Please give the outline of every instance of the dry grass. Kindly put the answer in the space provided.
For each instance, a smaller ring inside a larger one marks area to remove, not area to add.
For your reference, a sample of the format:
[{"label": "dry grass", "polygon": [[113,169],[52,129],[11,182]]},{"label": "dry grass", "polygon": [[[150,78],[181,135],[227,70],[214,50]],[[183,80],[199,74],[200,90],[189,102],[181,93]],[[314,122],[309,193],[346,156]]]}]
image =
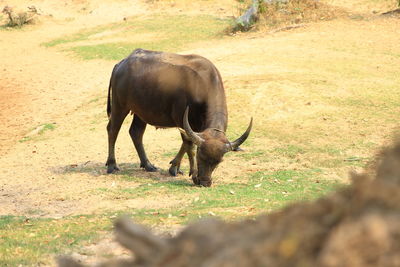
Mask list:
[{"label": "dry grass", "polygon": [[34,6],[28,7],[28,11],[17,11],[13,9],[13,8],[9,6],[5,6],[2,11],[2,13],[6,15],[8,20],[8,21],[6,25],[8,27],[21,27],[26,24],[30,24],[34,23],[37,19],[38,14],[37,10]]},{"label": "dry grass", "polygon": [[[320,1],[310,0],[292,0],[285,3],[260,3],[258,21],[255,26],[255,29],[270,30],[283,30],[295,28],[294,25],[302,26],[302,24],[306,23],[331,20],[331,19],[350,17],[356,19],[362,19],[377,14],[383,13],[397,8],[400,4],[397,0],[384,0],[380,1],[366,0],[345,1],[339,0],[324,0]],[[242,15],[247,9],[251,2],[252,1],[240,1],[239,8],[239,12],[236,16]],[[228,31],[232,31],[230,28]]]},{"label": "dry grass", "polygon": [[259,29],[264,27],[271,28],[283,27],[289,25],[313,22],[318,21],[324,21],[347,16],[347,12],[340,8],[331,6],[322,2],[313,0],[293,0],[286,3],[278,3],[272,4],[264,3],[260,5],[260,20],[258,24]]},{"label": "dry grass", "polygon": [[339,6],[345,8],[350,11],[354,13],[370,14],[381,13],[397,8],[399,4],[397,0],[350,0],[352,1],[346,0],[323,0],[323,2],[329,4],[333,6]]}]

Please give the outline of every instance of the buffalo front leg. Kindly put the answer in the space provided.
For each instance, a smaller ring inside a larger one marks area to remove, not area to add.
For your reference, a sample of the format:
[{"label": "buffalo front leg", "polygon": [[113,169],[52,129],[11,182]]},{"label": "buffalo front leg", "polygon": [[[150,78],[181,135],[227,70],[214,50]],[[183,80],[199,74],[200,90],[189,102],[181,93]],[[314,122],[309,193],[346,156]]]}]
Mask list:
[{"label": "buffalo front leg", "polygon": [[171,166],[169,169],[169,171],[170,175],[175,176],[178,174],[183,174],[183,173],[180,169],[180,167],[181,161],[186,151],[185,143],[183,142],[180,149],[178,153],[172,161],[170,162]]},{"label": "buffalo front leg", "polygon": [[197,164],[195,151],[196,147],[192,142],[189,142],[187,146],[187,150],[186,150],[189,160],[190,165],[190,169],[189,176],[196,177],[197,177],[198,172],[197,168]]},{"label": "buffalo front leg", "polygon": [[183,174],[183,173],[180,169],[180,165],[183,157],[185,153],[187,153],[189,160],[190,165],[190,169],[189,176],[193,175],[194,173],[197,177],[197,167],[194,148],[195,148],[194,144],[185,137],[185,135],[181,134],[182,140],[183,142],[180,149],[178,153],[172,161],[170,162],[171,166],[169,169],[169,173],[173,176],[176,176],[179,172],[179,174]]},{"label": "buffalo front leg", "polygon": [[115,154],[115,145],[118,134],[122,124],[125,118],[128,113],[128,111],[124,111],[124,112],[113,109],[113,110],[107,126],[108,138],[108,158],[106,163],[107,169],[107,173],[111,173],[115,171],[118,171],[119,169],[116,163]]},{"label": "buffalo front leg", "polygon": [[140,159],[140,167],[144,168],[146,171],[153,172],[157,170],[157,168],[153,165],[152,165],[148,159],[143,146],[143,135],[145,131],[147,123],[143,122],[135,113],[129,132],[137,152]]},{"label": "buffalo front leg", "polygon": [[196,146],[191,142],[190,142],[187,148],[187,154],[189,159],[190,167],[190,171],[189,176],[193,176],[192,177],[193,182],[197,185],[199,185],[198,177],[198,172],[196,156],[195,151]]}]

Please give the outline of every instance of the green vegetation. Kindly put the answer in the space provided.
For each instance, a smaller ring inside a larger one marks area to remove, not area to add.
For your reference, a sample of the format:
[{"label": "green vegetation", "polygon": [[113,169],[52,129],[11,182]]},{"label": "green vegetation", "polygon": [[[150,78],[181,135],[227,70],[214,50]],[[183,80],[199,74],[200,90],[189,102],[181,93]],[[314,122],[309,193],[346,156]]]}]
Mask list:
[{"label": "green vegetation", "polygon": [[86,244],[92,243],[100,237],[103,232],[111,230],[113,219],[122,213],[132,216],[136,222],[155,226],[185,224],[195,219],[210,216],[217,216],[227,219],[243,219],[243,217],[253,217],[261,212],[270,211],[283,206],[289,202],[312,199],[331,191],[339,185],[337,182],[320,179],[321,170],[311,170],[299,171],[287,170],[272,172],[257,172],[237,183],[219,185],[209,188],[201,188],[193,186],[187,181],[150,181],[144,178],[122,177],[122,179],[134,179],[141,184],[133,188],[120,187],[115,189],[99,188],[93,193],[102,194],[105,199],[113,198],[124,199],[140,199],[144,202],[155,199],[162,195],[171,196],[184,202],[167,208],[159,208],[127,209],[122,212],[88,216],[89,215],[67,217],[59,219],[30,219],[26,217],[0,216],[0,252],[3,266],[48,264],[54,255],[68,253]]},{"label": "green vegetation", "polygon": [[24,142],[34,140],[38,140],[43,139],[43,136],[45,132],[54,130],[56,127],[56,125],[52,123],[48,123],[40,125],[39,126],[33,129],[32,130],[28,135],[22,138],[19,142]]},{"label": "green vegetation", "polygon": [[0,260],[1,266],[7,266],[34,265],[49,264],[52,257],[56,256],[57,254],[69,251],[78,245],[81,245],[95,241],[102,231],[111,231],[111,221],[109,217],[103,216],[77,216],[60,219],[30,219],[25,217],[5,216],[0,216],[0,252],[1,258]]},{"label": "green vegetation", "polygon": [[[149,210],[146,212],[157,212],[161,217],[170,214],[185,214],[185,216],[180,216],[179,223],[183,223],[190,219],[209,215],[211,213],[227,219],[240,218],[244,216],[255,216],[261,212],[270,211],[283,206],[292,201],[297,201],[313,199],[334,189],[340,184],[336,181],[331,181],[321,178],[322,170],[314,169],[316,170],[285,170],[273,172],[269,172],[259,171],[246,178],[238,178],[235,183],[217,184],[210,188],[203,188],[194,186],[187,179],[183,180],[168,181],[156,180],[151,181],[147,179],[133,177],[125,175],[121,178],[141,183],[138,186],[129,188],[122,187],[118,188],[98,188],[95,193],[101,193],[105,199],[139,199],[144,202],[156,199],[160,196],[169,197],[177,201],[176,206],[169,208],[165,208],[154,210]],[[142,216],[141,221],[143,220],[146,224],[152,224],[156,223],[153,217],[149,222],[149,218]],[[245,213],[236,213],[241,210]]]},{"label": "green vegetation", "polygon": [[40,135],[49,130],[54,130],[56,128],[55,124],[52,123],[49,123],[41,125],[43,126],[41,130],[40,130],[38,134]]},{"label": "green vegetation", "polygon": [[[192,43],[213,38],[221,37],[223,31],[229,23],[229,21],[206,15],[193,16],[183,15],[174,16],[165,14],[159,14],[146,17],[135,17],[128,20],[126,22],[97,27],[65,37],[48,42],[42,45],[51,47],[63,45],[64,49],[71,51],[79,57],[86,60],[93,59],[97,59],[116,60],[124,58],[136,48],[164,51],[177,51],[186,48]],[[97,44],[79,44],[80,41],[92,41]]]}]

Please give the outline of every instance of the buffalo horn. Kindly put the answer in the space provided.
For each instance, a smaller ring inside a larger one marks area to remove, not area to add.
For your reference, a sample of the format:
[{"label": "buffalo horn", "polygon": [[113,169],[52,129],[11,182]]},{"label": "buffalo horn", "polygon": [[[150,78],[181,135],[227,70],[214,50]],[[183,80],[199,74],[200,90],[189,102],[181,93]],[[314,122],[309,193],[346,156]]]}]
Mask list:
[{"label": "buffalo horn", "polygon": [[239,147],[248,137],[252,128],[253,117],[251,120],[247,129],[238,139],[230,143],[230,146],[233,151],[239,150],[238,149]]},{"label": "buffalo horn", "polygon": [[204,142],[204,139],[202,138],[196,133],[192,130],[189,123],[188,118],[189,107],[187,107],[184,114],[183,122],[183,126],[185,131],[187,135],[191,140],[194,144],[199,145],[203,142]]}]

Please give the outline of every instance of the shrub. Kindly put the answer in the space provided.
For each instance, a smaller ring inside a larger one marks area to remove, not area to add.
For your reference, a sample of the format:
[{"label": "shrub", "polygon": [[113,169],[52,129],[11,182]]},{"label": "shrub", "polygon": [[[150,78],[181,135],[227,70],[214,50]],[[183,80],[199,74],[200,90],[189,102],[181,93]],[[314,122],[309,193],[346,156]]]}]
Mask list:
[{"label": "shrub", "polygon": [[12,27],[20,27],[26,24],[32,23],[37,16],[38,14],[37,10],[34,6],[28,7],[28,11],[16,13],[13,9],[13,8],[9,6],[5,6],[2,11],[2,13],[6,14],[8,17],[8,22],[5,26]]},{"label": "shrub", "polygon": [[338,17],[346,15],[345,11],[320,2],[316,0],[253,0],[246,12],[241,16],[235,20],[235,24],[232,29],[233,32],[238,31],[247,31],[256,26],[266,27],[271,29],[279,27],[285,27],[285,26],[316,21],[333,19]]}]

